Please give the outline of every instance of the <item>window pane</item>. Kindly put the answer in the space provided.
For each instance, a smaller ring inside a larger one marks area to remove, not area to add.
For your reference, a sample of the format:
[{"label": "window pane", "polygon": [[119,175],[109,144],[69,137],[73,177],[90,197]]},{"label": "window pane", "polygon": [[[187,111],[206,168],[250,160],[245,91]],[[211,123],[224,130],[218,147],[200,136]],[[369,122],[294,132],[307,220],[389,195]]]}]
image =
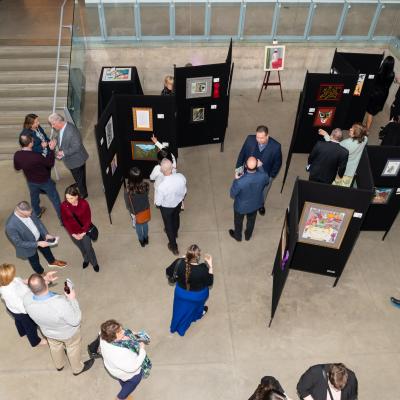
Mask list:
[{"label": "window pane", "polygon": [[267,4],[247,3],[245,18],[244,35],[270,35],[272,30],[272,24],[275,5],[273,4]]},{"label": "window pane", "polygon": [[105,18],[106,22],[107,30],[107,35],[112,36],[135,36],[134,15],[134,5],[127,5],[120,4],[112,6],[108,5],[104,7]]},{"label": "window pane", "polygon": [[175,3],[175,31],[176,35],[204,35],[204,28],[205,8],[205,4],[189,5],[184,5]]},{"label": "window pane", "polygon": [[398,4],[396,5],[385,5],[385,8],[382,9],[375,31],[374,36],[400,36],[400,5]]},{"label": "window pane", "polygon": [[[85,8],[81,7],[81,9],[83,12],[83,24],[82,28],[83,28],[81,32],[82,36],[101,36],[101,32],[99,22],[99,18],[97,5],[86,5]],[[80,18],[76,14],[75,18]]]},{"label": "window pane", "polygon": [[279,35],[293,35],[300,36],[304,35],[305,27],[309,11],[309,5],[300,5],[292,3],[282,3],[280,10],[279,23],[277,33]]},{"label": "window pane", "polygon": [[225,35],[236,36],[238,31],[239,18],[240,14],[240,6],[236,4],[220,5],[214,5],[213,3],[211,11],[211,35]]},{"label": "window pane", "polygon": [[336,35],[337,28],[339,24],[340,19],[343,8],[343,4],[317,4],[314,15],[310,35],[314,36],[325,35]]},{"label": "window pane", "polygon": [[141,24],[141,34],[144,36],[165,36],[170,34],[169,11],[169,5],[145,4],[140,4]]},{"label": "window pane", "polygon": [[345,24],[342,35],[349,35],[364,36],[368,35],[369,29],[376,9],[376,5],[370,5],[352,4],[350,8],[346,19]]}]

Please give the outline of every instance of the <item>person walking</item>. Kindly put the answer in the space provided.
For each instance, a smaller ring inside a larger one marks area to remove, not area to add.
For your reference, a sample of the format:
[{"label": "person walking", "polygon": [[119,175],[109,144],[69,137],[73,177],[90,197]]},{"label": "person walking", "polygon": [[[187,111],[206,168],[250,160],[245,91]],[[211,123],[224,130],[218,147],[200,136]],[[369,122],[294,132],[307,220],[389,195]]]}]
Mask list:
[{"label": "person walking", "polygon": [[211,255],[206,254],[204,258],[204,262],[201,262],[201,250],[195,243],[188,248],[185,257],[176,259],[166,270],[167,276],[171,279],[175,278],[176,282],[174,294],[173,311],[170,329],[171,333],[178,332],[179,336],[184,336],[191,324],[201,318],[208,312],[208,308],[205,304],[209,296],[209,287],[213,285],[214,280],[212,259]]},{"label": "person walking", "polygon": [[20,201],[15,208],[15,209],[6,222],[6,233],[9,239],[16,249],[16,256],[23,259],[28,259],[31,266],[34,271],[39,274],[43,274],[44,270],[40,263],[38,252],[39,250],[48,262],[48,267],[53,268],[64,268],[68,264],[64,261],[55,259],[49,246],[56,239],[55,236],[49,234],[46,228],[40,220],[32,212],[32,208],[29,203],[25,201]]},{"label": "person walking", "polygon": [[51,169],[54,165],[55,159],[54,150],[56,142],[51,140],[46,148],[47,152],[45,157],[40,153],[33,151],[34,141],[31,135],[23,132],[19,137],[19,142],[22,148],[14,154],[14,168],[17,170],[22,170],[26,178],[30,194],[31,202],[32,206],[37,217],[41,217],[46,208],[40,206],[40,195],[41,191],[46,193],[53,205],[59,219],[61,219],[60,210],[60,198],[54,182],[51,178]]},{"label": "person walking", "polygon": [[149,244],[148,223],[151,218],[149,198],[148,194],[149,192],[149,183],[143,180],[143,176],[140,169],[136,167],[132,167],[129,172],[129,176],[127,189],[125,192],[125,198],[126,206],[130,213],[132,220],[134,223],[136,231],[141,247],[145,247],[145,245]]},{"label": "person walking", "polygon": [[85,199],[88,195],[86,183],[86,162],[89,156],[83,144],[81,135],[78,129],[72,124],[68,122],[65,122],[64,117],[56,113],[52,113],[48,119],[52,128],[58,131],[58,135],[57,142],[59,151],[57,153],[57,158],[61,160],[62,159],[65,165],[70,171],[79,189],[82,198]]},{"label": "person walking", "polygon": [[63,370],[65,366],[67,357],[71,366],[73,375],[77,376],[91,368],[94,362],[94,358],[83,362],[81,358],[81,354],[82,340],[80,330],[81,317],[81,312],[74,288],[70,288],[61,295],[49,291],[48,284],[42,275],[36,274],[32,274],[28,281],[28,285],[32,293],[26,294],[23,300],[24,307],[31,318],[37,324],[48,341],[52,358],[56,368],[59,371]]},{"label": "person walking", "polygon": [[231,237],[238,241],[242,241],[242,233],[244,216],[247,217],[245,236],[246,241],[250,240],[254,229],[257,212],[264,204],[263,192],[269,181],[267,174],[257,170],[257,159],[251,155],[246,162],[246,172],[242,175],[236,175],[235,179],[232,184],[230,191],[230,195],[234,200],[234,230],[230,228],[229,233]]},{"label": "person walking", "polygon": [[91,212],[89,204],[85,199],[81,198],[77,185],[73,184],[66,188],[65,193],[65,199],[61,205],[61,216],[64,227],[70,235],[73,242],[79,249],[81,251],[83,258],[83,269],[87,268],[90,262],[92,265],[95,272],[99,272],[100,267],[99,267],[94,249],[93,250],[92,240],[87,233],[92,222],[91,219]]}]

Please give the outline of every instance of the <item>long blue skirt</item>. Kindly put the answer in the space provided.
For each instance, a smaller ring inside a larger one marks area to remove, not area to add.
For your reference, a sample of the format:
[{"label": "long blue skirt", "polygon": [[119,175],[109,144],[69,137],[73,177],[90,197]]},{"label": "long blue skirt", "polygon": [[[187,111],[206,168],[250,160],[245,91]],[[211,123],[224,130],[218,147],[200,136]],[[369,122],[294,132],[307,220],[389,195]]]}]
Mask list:
[{"label": "long blue skirt", "polygon": [[208,287],[200,291],[188,291],[181,288],[176,283],[174,295],[173,312],[170,328],[170,333],[178,332],[179,336],[184,336],[191,323],[196,321],[202,317],[205,303],[209,296],[209,289]]}]

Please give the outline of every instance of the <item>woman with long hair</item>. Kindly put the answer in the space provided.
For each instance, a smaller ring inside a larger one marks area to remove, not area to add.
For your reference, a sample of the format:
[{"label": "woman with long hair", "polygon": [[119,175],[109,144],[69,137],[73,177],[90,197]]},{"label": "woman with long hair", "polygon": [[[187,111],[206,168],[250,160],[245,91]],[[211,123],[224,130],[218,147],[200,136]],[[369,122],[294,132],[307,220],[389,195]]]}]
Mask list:
[{"label": "woman with long hair", "polygon": [[38,115],[32,113],[26,115],[25,118],[21,134],[28,134],[33,138],[34,142],[32,150],[37,153],[41,153],[45,158],[48,153],[48,145],[50,141],[49,137],[48,137],[43,129],[40,125],[39,119]]},{"label": "woman with long hair", "polygon": [[171,333],[178,332],[179,336],[184,336],[191,323],[196,321],[204,316],[207,312],[209,308],[205,304],[209,296],[209,288],[213,283],[213,267],[211,255],[206,254],[204,258],[204,262],[201,262],[201,250],[196,244],[192,244],[188,249],[185,257],[176,259],[166,270],[167,277],[176,277],[176,283],[174,295],[173,312],[170,328]]},{"label": "woman with long hair", "polygon": [[136,167],[132,167],[129,172],[127,189],[125,193],[125,200],[127,208],[131,214],[132,222],[135,227],[141,247],[145,247],[145,245],[149,244],[148,223],[151,218],[149,199],[148,192],[149,194],[149,182],[144,181],[142,171]]}]

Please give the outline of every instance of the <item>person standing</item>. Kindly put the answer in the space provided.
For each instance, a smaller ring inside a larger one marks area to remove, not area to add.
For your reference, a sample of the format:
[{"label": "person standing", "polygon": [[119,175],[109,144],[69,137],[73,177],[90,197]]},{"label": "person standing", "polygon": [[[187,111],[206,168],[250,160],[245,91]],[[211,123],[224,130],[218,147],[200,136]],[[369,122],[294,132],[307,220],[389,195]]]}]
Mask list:
[{"label": "person standing", "polygon": [[33,151],[34,141],[32,137],[28,134],[22,133],[19,138],[21,149],[14,154],[14,168],[17,170],[22,170],[26,178],[30,194],[32,206],[37,217],[41,217],[46,208],[40,206],[40,192],[43,191],[47,194],[55,209],[59,219],[61,219],[60,208],[60,198],[54,182],[51,178],[51,169],[54,165],[55,159],[54,150],[56,143],[55,141],[50,141],[47,148],[48,152],[45,157],[40,153]]},{"label": "person standing", "polygon": [[117,395],[117,400],[132,399],[131,394],[134,391],[141,381],[149,376],[152,366],[151,362],[146,353],[144,342],[138,342],[131,330],[123,328],[120,323],[114,320],[108,320],[101,325],[100,340],[100,347],[105,367],[112,376],[118,379],[121,386],[121,390]]},{"label": "person standing", "polygon": [[178,246],[176,241],[180,224],[180,218],[181,204],[187,192],[186,183],[186,178],[180,173],[173,174],[173,165],[171,161],[167,159],[163,159],[160,165],[164,178],[157,188],[155,195],[155,203],[160,209],[164,224],[166,233],[169,241],[168,248],[174,255],[179,255]]},{"label": "person standing", "polygon": [[64,291],[63,295],[57,294],[48,290],[48,284],[41,274],[32,274],[28,281],[28,285],[32,293],[26,294],[23,300],[24,306],[27,312],[32,319],[37,324],[48,341],[52,358],[56,368],[59,371],[63,370],[67,355],[73,374],[76,376],[90,369],[94,362],[94,358],[82,363],[81,354],[82,340],[80,330],[81,316],[81,312],[74,288],[70,288],[68,293]]},{"label": "person standing", "polygon": [[267,126],[261,125],[256,128],[256,135],[249,135],[243,145],[238,157],[236,164],[236,169],[241,168],[244,166],[246,160],[251,156],[255,157],[257,160],[257,168],[262,172],[264,172],[269,180],[269,183],[265,186],[263,194],[263,203],[259,210],[260,215],[265,215],[265,207],[264,205],[273,180],[277,175],[282,164],[282,156],[281,145],[276,140],[269,136],[269,132]]},{"label": "person standing", "polygon": [[27,114],[24,121],[22,133],[20,134],[29,135],[33,138],[33,146],[32,151],[41,154],[45,157],[48,155],[48,147],[50,140],[43,129],[40,125],[39,118],[36,114]]},{"label": "person standing", "polygon": [[16,256],[28,260],[34,271],[39,274],[43,274],[44,270],[40,263],[38,250],[41,252],[47,261],[50,268],[54,267],[63,268],[68,264],[64,261],[55,259],[49,246],[55,240],[55,236],[49,234],[46,228],[40,220],[32,213],[32,209],[29,203],[25,201],[20,201],[15,208],[15,209],[6,222],[6,233],[9,239],[16,249]]},{"label": "person standing", "polygon": [[191,323],[200,319],[208,312],[208,308],[205,304],[209,296],[209,287],[214,283],[212,256],[207,254],[204,257],[205,261],[201,263],[201,250],[195,243],[188,248],[185,258],[179,258],[172,263],[166,270],[167,277],[177,277],[174,294],[173,313],[170,328],[171,333],[178,332],[179,336],[184,336]]},{"label": "person standing", "polygon": [[266,173],[257,169],[257,159],[251,155],[246,162],[246,169],[244,175],[236,175],[235,179],[232,184],[230,191],[230,195],[234,200],[234,230],[230,228],[229,233],[231,237],[238,241],[242,241],[242,233],[244,216],[247,217],[245,236],[246,241],[250,240],[254,229],[257,212],[264,204],[263,194],[264,188],[268,185],[269,179]]},{"label": "person standing", "polygon": [[92,222],[91,219],[91,210],[88,202],[80,197],[80,193],[75,183],[66,188],[65,193],[65,199],[61,205],[61,216],[64,227],[70,235],[72,240],[82,253],[83,259],[83,269],[87,268],[90,262],[92,265],[95,272],[99,272],[99,267],[94,249],[92,245],[92,240],[87,233]]},{"label": "person standing", "polygon": [[309,178],[310,181],[332,184],[336,177],[343,178],[346,168],[349,155],[349,151],[340,145],[343,136],[341,131],[338,127],[331,132],[330,141],[317,141],[308,158],[309,170],[310,173]]},{"label": "person standing", "polygon": [[70,170],[73,177],[78,186],[82,198],[85,199],[88,195],[86,184],[86,161],[89,156],[83,144],[81,135],[78,129],[73,124],[66,122],[62,116],[56,113],[53,113],[48,117],[51,127],[59,132],[57,140],[58,147],[57,158],[62,159],[66,167]]},{"label": "person standing", "polygon": [[168,75],[166,75],[164,79],[164,87],[162,91],[161,92],[161,96],[170,96],[174,94],[173,92],[174,86],[174,79],[172,76]]}]

